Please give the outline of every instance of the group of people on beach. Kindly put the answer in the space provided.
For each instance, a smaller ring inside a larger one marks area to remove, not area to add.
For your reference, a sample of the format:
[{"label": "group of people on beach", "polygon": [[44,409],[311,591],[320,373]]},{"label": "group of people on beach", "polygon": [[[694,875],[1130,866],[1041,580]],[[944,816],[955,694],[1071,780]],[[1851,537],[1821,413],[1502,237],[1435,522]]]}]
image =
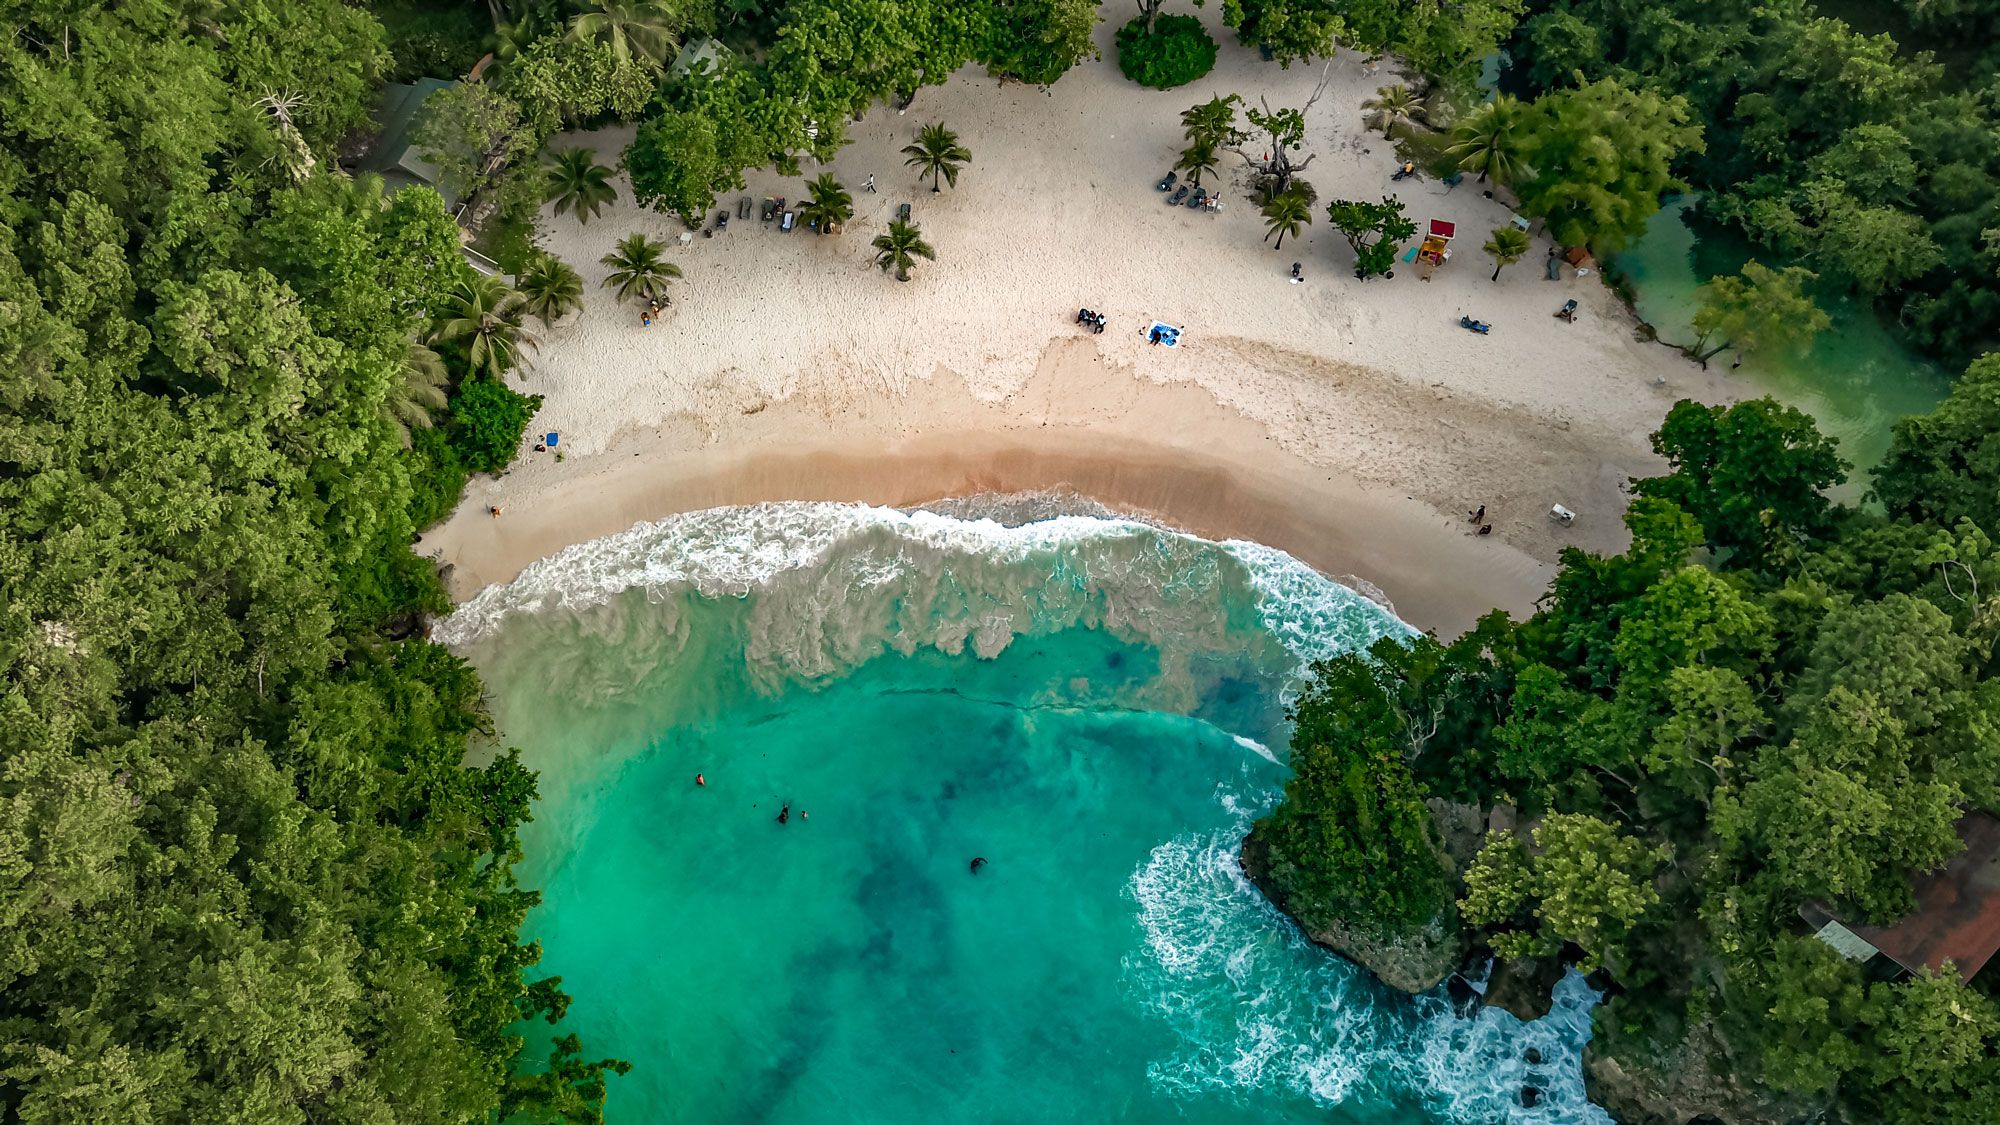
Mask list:
[{"label": "group of people on beach", "polygon": [[658,318],[662,310],[661,302],[656,298],[649,298],[647,307],[642,313],[642,326],[650,328],[656,318]]},{"label": "group of people on beach", "polygon": [[1102,334],[1105,330],[1107,321],[1104,315],[1087,308],[1080,308],[1076,317],[1076,323],[1082,324],[1091,328],[1094,334]]}]

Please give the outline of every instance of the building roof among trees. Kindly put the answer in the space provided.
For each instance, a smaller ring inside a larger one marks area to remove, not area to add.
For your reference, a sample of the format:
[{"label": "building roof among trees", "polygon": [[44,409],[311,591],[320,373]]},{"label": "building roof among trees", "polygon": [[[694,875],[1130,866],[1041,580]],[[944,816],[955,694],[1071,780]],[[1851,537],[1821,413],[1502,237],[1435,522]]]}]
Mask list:
[{"label": "building roof among trees", "polygon": [[442,195],[448,209],[456,205],[455,194],[440,181],[438,169],[417,152],[410,140],[417,111],[432,94],[455,83],[433,78],[420,78],[410,83],[386,85],[375,112],[375,118],[381,129],[380,137],[371,153],[362,164],[363,169],[381,174],[389,191],[413,184],[432,187]]},{"label": "building roof among trees", "polygon": [[1914,885],[1917,907],[1913,913],[1888,926],[1844,925],[1823,910],[1808,909],[1803,914],[1820,929],[1818,936],[1843,954],[1860,959],[1850,939],[1857,938],[1866,945],[1859,952],[1878,951],[1909,971],[1937,970],[1949,959],[1962,980],[1969,981],[2000,949],[2000,818],[1978,811],[1958,820],[1957,830],[1966,847],[1939,872],[1919,878]]}]

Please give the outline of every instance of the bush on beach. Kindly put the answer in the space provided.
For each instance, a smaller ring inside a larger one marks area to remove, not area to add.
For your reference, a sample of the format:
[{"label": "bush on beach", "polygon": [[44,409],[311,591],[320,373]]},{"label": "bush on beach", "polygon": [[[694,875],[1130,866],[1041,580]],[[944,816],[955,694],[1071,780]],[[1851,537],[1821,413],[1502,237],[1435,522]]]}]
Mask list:
[{"label": "bush on beach", "polygon": [[1217,47],[1198,19],[1184,15],[1162,15],[1156,18],[1149,34],[1139,17],[1119,29],[1115,37],[1121,71],[1132,80],[1150,88],[1167,89],[1184,85],[1208,73],[1216,62]]}]

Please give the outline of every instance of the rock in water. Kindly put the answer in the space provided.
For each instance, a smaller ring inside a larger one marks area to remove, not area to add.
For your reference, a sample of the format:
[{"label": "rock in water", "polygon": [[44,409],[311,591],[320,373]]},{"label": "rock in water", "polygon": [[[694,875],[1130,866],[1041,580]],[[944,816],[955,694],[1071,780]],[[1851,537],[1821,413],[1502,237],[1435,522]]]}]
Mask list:
[{"label": "rock in water", "polygon": [[1523,1087],[1520,1093],[1521,1104],[1526,1108],[1533,1108],[1538,1104],[1542,1092],[1536,1087],[1531,1085]]}]

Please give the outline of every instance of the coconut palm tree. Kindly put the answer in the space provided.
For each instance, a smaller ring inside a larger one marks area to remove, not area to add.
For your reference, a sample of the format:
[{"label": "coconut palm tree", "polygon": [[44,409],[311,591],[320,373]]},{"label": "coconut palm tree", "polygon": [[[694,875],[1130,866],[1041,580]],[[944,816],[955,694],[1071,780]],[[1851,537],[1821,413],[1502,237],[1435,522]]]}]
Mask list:
[{"label": "coconut palm tree", "polygon": [[1426,111],[1422,98],[1403,84],[1399,83],[1378,88],[1377,96],[1362,103],[1362,107],[1382,129],[1385,139],[1391,138],[1394,125],[1424,118]]},{"label": "coconut palm tree", "polygon": [[909,271],[917,257],[935,261],[936,254],[933,247],[921,237],[920,229],[916,225],[898,220],[891,220],[886,234],[876,236],[872,244],[877,251],[877,266],[886,272],[894,267],[898,282],[906,282],[909,278]]},{"label": "coconut palm tree", "polygon": [[959,143],[957,135],[938,122],[921,128],[916,142],[903,148],[902,152],[907,156],[906,165],[919,168],[919,175],[928,174],[933,176],[933,192],[940,192],[939,177],[956,187],[956,177],[961,166],[971,160],[971,153]]},{"label": "coconut palm tree", "polygon": [[466,349],[469,371],[475,375],[483,373],[497,379],[537,345],[537,338],[523,323],[527,313],[527,298],[496,277],[476,273],[462,283],[454,299],[452,315],[433,331],[430,343],[462,343]]},{"label": "coconut palm tree", "polygon": [[1497,263],[1491,279],[1495,281],[1504,267],[1517,261],[1526,254],[1531,244],[1528,234],[1513,225],[1496,228],[1482,248]]},{"label": "coconut palm tree", "polygon": [[674,48],[678,20],[671,6],[662,0],[583,0],[581,12],[570,21],[570,35],[575,39],[606,43],[619,63],[635,61],[656,65],[664,63]]},{"label": "coconut palm tree", "polygon": [[619,301],[634,299],[668,301],[666,290],[668,282],[683,276],[680,268],[664,259],[665,243],[651,240],[638,232],[621,239],[614,251],[601,259],[601,263],[612,268],[613,272],[603,280],[602,286],[615,289]]},{"label": "coconut palm tree", "polygon": [[1236,126],[1235,104],[1241,100],[1239,95],[1232,94],[1226,97],[1215,96],[1208,102],[1195,105],[1181,114],[1185,138],[1192,144],[1206,143],[1218,147],[1238,143],[1242,135]]},{"label": "coconut palm tree", "polygon": [[516,289],[526,297],[528,313],[540,319],[545,326],[581,307],[582,281],[576,270],[552,254],[541,251],[533,257],[516,280]]},{"label": "coconut palm tree", "polygon": [[1273,251],[1280,249],[1286,236],[1298,236],[1304,224],[1311,223],[1311,209],[1309,201],[1303,193],[1285,192],[1277,195],[1264,205],[1262,212],[1267,221],[1267,241],[1274,233],[1278,238]]},{"label": "coconut palm tree", "polygon": [[1460,170],[1477,170],[1481,183],[1491,178],[1504,184],[1511,182],[1519,170],[1519,155],[1524,139],[1523,108],[1514,96],[1501,94],[1464,117],[1453,129],[1454,143],[1445,151],[1457,158]]},{"label": "coconut palm tree", "polygon": [[580,225],[596,215],[604,207],[616,201],[617,193],[611,181],[614,171],[611,167],[596,163],[591,149],[573,148],[558,152],[552,160],[548,201],[554,203],[558,216],[573,210]]},{"label": "coconut palm tree", "polygon": [[1204,139],[1193,141],[1184,151],[1174,166],[1174,170],[1189,173],[1194,184],[1199,187],[1202,174],[1206,172],[1213,173],[1216,169],[1216,154],[1214,142]]},{"label": "coconut palm tree", "polygon": [[805,184],[810,199],[799,208],[803,218],[814,226],[820,235],[828,233],[830,227],[846,222],[853,214],[852,195],[829,173],[824,173]]},{"label": "coconut palm tree", "polygon": [[380,409],[383,418],[396,433],[403,448],[410,448],[413,430],[431,427],[434,422],[433,413],[447,406],[445,387],[448,381],[447,369],[441,356],[413,336],[408,342],[403,364],[390,386]]}]

